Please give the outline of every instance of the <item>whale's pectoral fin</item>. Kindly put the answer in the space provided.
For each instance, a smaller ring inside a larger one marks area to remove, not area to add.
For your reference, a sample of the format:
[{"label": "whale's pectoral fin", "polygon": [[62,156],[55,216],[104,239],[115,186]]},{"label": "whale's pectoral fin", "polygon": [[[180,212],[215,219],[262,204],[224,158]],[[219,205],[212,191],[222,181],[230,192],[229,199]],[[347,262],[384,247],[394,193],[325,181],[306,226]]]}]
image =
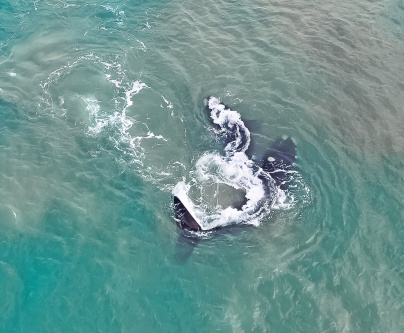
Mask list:
[{"label": "whale's pectoral fin", "polygon": [[278,186],[282,189],[287,189],[290,178],[290,173],[292,169],[292,166],[296,158],[296,145],[290,137],[285,138],[280,138],[275,141],[271,146],[264,156],[261,167],[265,172],[268,172],[275,181],[277,186]]},{"label": "whale's pectoral fin", "polygon": [[180,228],[183,229],[194,231],[201,231],[202,229],[200,225],[177,196],[174,196],[174,207],[175,217]]},{"label": "whale's pectoral fin", "polygon": [[175,256],[178,261],[183,264],[186,262],[193,252],[194,248],[199,244],[200,239],[194,235],[188,232],[191,231],[200,231],[202,230],[200,225],[177,196],[174,196],[174,208],[175,216],[178,225],[181,230],[177,241],[176,252]]},{"label": "whale's pectoral fin", "polygon": [[200,238],[196,237],[189,237],[183,234],[184,232],[185,231],[180,231],[180,233],[178,237],[176,246],[175,259],[176,259],[178,263],[185,264],[189,258],[192,254],[194,250],[197,246],[200,241]]}]

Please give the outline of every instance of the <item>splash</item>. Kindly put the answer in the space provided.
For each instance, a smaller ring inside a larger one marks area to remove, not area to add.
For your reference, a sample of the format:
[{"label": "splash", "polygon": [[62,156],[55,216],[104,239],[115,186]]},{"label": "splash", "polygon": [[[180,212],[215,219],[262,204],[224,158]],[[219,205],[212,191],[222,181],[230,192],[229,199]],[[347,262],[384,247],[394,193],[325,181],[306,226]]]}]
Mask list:
[{"label": "splash", "polygon": [[[173,194],[181,200],[200,224],[203,230],[207,230],[231,224],[246,224],[259,225],[262,218],[268,214],[275,202],[278,208],[286,201],[287,196],[280,188],[276,187],[275,181],[268,172],[266,172],[247,156],[246,152],[250,144],[251,139],[250,132],[243,122],[239,113],[228,108],[215,97],[211,97],[207,102],[207,107],[210,111],[210,117],[216,127],[215,132],[218,138],[225,143],[223,155],[216,151],[203,154],[196,162],[195,169],[191,174],[193,178],[191,182],[187,184],[184,179],[174,187]],[[222,196],[235,203],[226,206],[223,202]],[[243,194],[244,201],[237,198],[241,190]]]}]

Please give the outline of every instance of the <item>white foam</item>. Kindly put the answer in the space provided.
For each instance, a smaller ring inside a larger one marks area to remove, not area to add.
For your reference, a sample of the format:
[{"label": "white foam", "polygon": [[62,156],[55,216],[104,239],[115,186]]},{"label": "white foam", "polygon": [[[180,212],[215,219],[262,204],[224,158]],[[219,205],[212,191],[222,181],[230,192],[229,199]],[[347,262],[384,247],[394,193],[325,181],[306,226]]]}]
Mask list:
[{"label": "white foam", "polygon": [[237,151],[245,152],[247,150],[250,143],[250,132],[241,119],[241,115],[237,112],[230,109],[226,109],[225,105],[220,103],[219,99],[215,97],[211,97],[208,102],[209,109],[211,109],[211,117],[214,123],[220,126],[219,134],[224,136],[230,132],[233,136],[235,133],[235,140],[231,141],[226,145],[225,150],[225,154],[232,154]]},{"label": "white foam", "polygon": [[126,101],[126,105],[124,109],[124,111],[129,107],[133,105],[132,99],[131,99],[133,95],[138,94],[143,88],[148,87],[146,84],[141,82],[137,80],[138,81],[133,82],[132,88],[130,90],[126,91],[125,90]]},{"label": "white foam", "polygon": [[173,107],[172,103],[166,99],[162,94],[161,96],[166,104],[168,108],[172,109]]},{"label": "white foam", "polygon": [[118,8],[119,7],[115,8],[111,7],[113,6],[107,5],[102,5],[100,6],[107,10],[113,13],[117,13],[116,12]]},{"label": "white foam", "polygon": [[286,210],[291,209],[294,205],[294,197],[291,193],[283,191],[282,189],[278,188],[275,189],[276,193],[275,199],[274,201],[271,208],[275,210]]},{"label": "white foam", "polygon": [[101,116],[100,115],[100,107],[97,100],[92,98],[82,98],[83,100],[87,105],[86,104],[86,109],[89,113],[89,120],[90,124],[88,127],[90,133],[95,134],[100,133],[103,129],[108,123],[108,120]]},{"label": "white foam", "polygon": [[267,174],[263,178],[263,171],[255,166],[253,161],[249,159],[245,153],[250,143],[250,132],[243,122],[239,113],[228,108],[221,104],[218,98],[211,97],[208,102],[208,106],[211,111],[211,118],[220,128],[215,132],[226,139],[225,156],[221,155],[217,152],[211,152],[203,154],[196,162],[193,182],[195,187],[202,193],[208,184],[225,184],[237,190],[244,189],[246,201],[243,206],[238,209],[231,207],[222,208],[218,206],[213,207],[203,200],[202,194],[195,203],[188,196],[191,186],[183,181],[175,187],[173,192],[198,220],[203,230],[208,230],[216,227],[239,223],[258,225],[263,216],[268,212],[273,202],[278,196],[275,190],[275,181]]},{"label": "white foam", "polygon": [[[138,80],[129,83],[122,83],[123,79],[114,80],[110,75],[106,75],[106,79],[117,88],[120,89],[116,92],[120,95],[114,98],[115,103],[115,107],[111,115],[111,110],[103,110],[100,102],[90,97],[81,98],[86,102],[86,108],[89,118],[88,132],[93,135],[101,135],[105,133],[116,149],[121,152],[120,162],[123,163],[137,164],[143,167],[147,151],[147,147],[151,146],[150,144],[142,145],[144,140],[157,140],[165,142],[169,142],[164,136],[149,129],[148,124],[137,121],[136,117],[131,115],[133,112],[129,113],[129,108],[136,108],[136,102],[134,96],[140,93],[143,89],[147,88],[152,90],[148,85]],[[158,171],[143,169],[142,176],[149,181],[154,178],[149,176],[149,171],[156,175]],[[137,136],[137,131],[133,128],[136,124],[136,129],[143,128]],[[163,177],[169,178],[168,174]],[[146,133],[143,132],[146,127]],[[103,65],[107,66],[108,62]]]},{"label": "white foam", "polygon": [[138,142],[144,139],[151,139],[151,138],[165,141],[165,142],[169,141],[166,139],[161,135],[156,135],[152,132],[149,131],[147,134],[147,136],[140,136],[132,137],[130,141],[132,145],[135,141],[139,141]]},{"label": "white foam", "polygon": [[[131,136],[128,131],[133,125],[133,121],[126,113],[127,108],[133,105],[132,97],[140,92],[144,88],[148,85],[137,80],[132,83],[130,90],[125,91],[125,99],[124,97],[125,104],[121,112],[117,111],[111,115],[106,112],[101,112],[99,103],[96,99],[90,98],[83,98],[87,105],[85,110],[89,111],[89,132],[93,134],[98,134],[104,130],[107,126],[116,130],[117,136],[110,138],[115,143],[115,147],[119,149],[120,143],[126,143],[133,145],[135,140]],[[165,139],[150,132],[147,137],[157,137],[161,139]],[[115,85],[119,87],[120,83],[114,80]]]}]

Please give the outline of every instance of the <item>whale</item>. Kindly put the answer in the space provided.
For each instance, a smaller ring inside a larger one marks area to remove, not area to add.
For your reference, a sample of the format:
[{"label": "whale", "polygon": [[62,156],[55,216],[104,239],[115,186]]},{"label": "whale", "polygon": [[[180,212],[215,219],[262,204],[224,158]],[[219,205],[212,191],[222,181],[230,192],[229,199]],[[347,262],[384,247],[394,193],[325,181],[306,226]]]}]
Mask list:
[{"label": "whale", "polygon": [[[293,173],[293,165],[296,159],[296,146],[293,140],[289,137],[283,137],[275,140],[270,147],[264,154],[262,159],[258,162],[257,166],[263,171],[258,176],[263,182],[265,190],[269,196],[271,188],[267,183],[275,182],[276,186],[285,191],[288,189],[291,181],[291,176]],[[174,214],[179,228],[187,231],[198,232],[203,230],[203,228],[197,217],[191,213],[192,209],[179,199],[181,198],[174,195]],[[241,210],[242,204],[238,203],[239,204],[233,206]]]},{"label": "whale", "polygon": [[274,141],[271,146],[264,155],[260,165],[263,171],[271,176],[271,177],[275,182],[276,186],[283,190],[287,190],[290,183],[291,177],[292,172],[293,174],[293,165],[296,159],[296,146],[292,138],[288,137],[282,137]]},{"label": "whale", "polygon": [[[222,143],[223,149],[222,157],[223,163],[227,163],[236,169],[248,166],[252,175],[257,178],[256,181],[261,182],[264,193],[263,197],[256,203],[248,205],[250,199],[247,199],[248,187],[245,192],[245,197],[229,204],[238,211],[245,216],[257,214],[261,209],[263,205],[270,205],[276,198],[276,194],[277,188],[286,191],[291,181],[293,173],[293,168],[296,158],[296,145],[292,138],[288,137],[283,137],[277,138],[257,161],[253,159],[248,150],[251,142],[251,137],[250,132],[238,112],[234,111],[228,106],[220,102],[220,100],[214,97],[209,97],[204,100],[206,112],[219,140]],[[225,227],[228,228],[232,223],[225,224],[224,226],[216,225],[212,228],[203,225],[194,212],[191,200],[187,197],[181,197],[174,192],[174,213],[175,219],[179,228],[187,232],[196,233],[203,231]],[[235,184],[235,188],[242,187],[243,184]],[[243,164],[236,164],[241,160]]]}]

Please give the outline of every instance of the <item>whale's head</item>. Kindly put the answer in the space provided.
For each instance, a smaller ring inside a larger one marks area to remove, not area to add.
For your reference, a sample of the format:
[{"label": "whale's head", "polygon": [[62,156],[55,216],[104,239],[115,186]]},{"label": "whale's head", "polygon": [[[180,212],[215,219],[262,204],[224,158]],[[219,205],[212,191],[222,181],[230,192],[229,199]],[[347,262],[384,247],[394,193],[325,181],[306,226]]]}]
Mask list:
[{"label": "whale's head", "polygon": [[294,163],[296,159],[296,145],[290,137],[286,137],[282,138],[279,138],[272,144],[270,148],[263,157],[261,168],[273,178],[277,186],[284,190],[286,190],[289,183],[291,171]]}]

